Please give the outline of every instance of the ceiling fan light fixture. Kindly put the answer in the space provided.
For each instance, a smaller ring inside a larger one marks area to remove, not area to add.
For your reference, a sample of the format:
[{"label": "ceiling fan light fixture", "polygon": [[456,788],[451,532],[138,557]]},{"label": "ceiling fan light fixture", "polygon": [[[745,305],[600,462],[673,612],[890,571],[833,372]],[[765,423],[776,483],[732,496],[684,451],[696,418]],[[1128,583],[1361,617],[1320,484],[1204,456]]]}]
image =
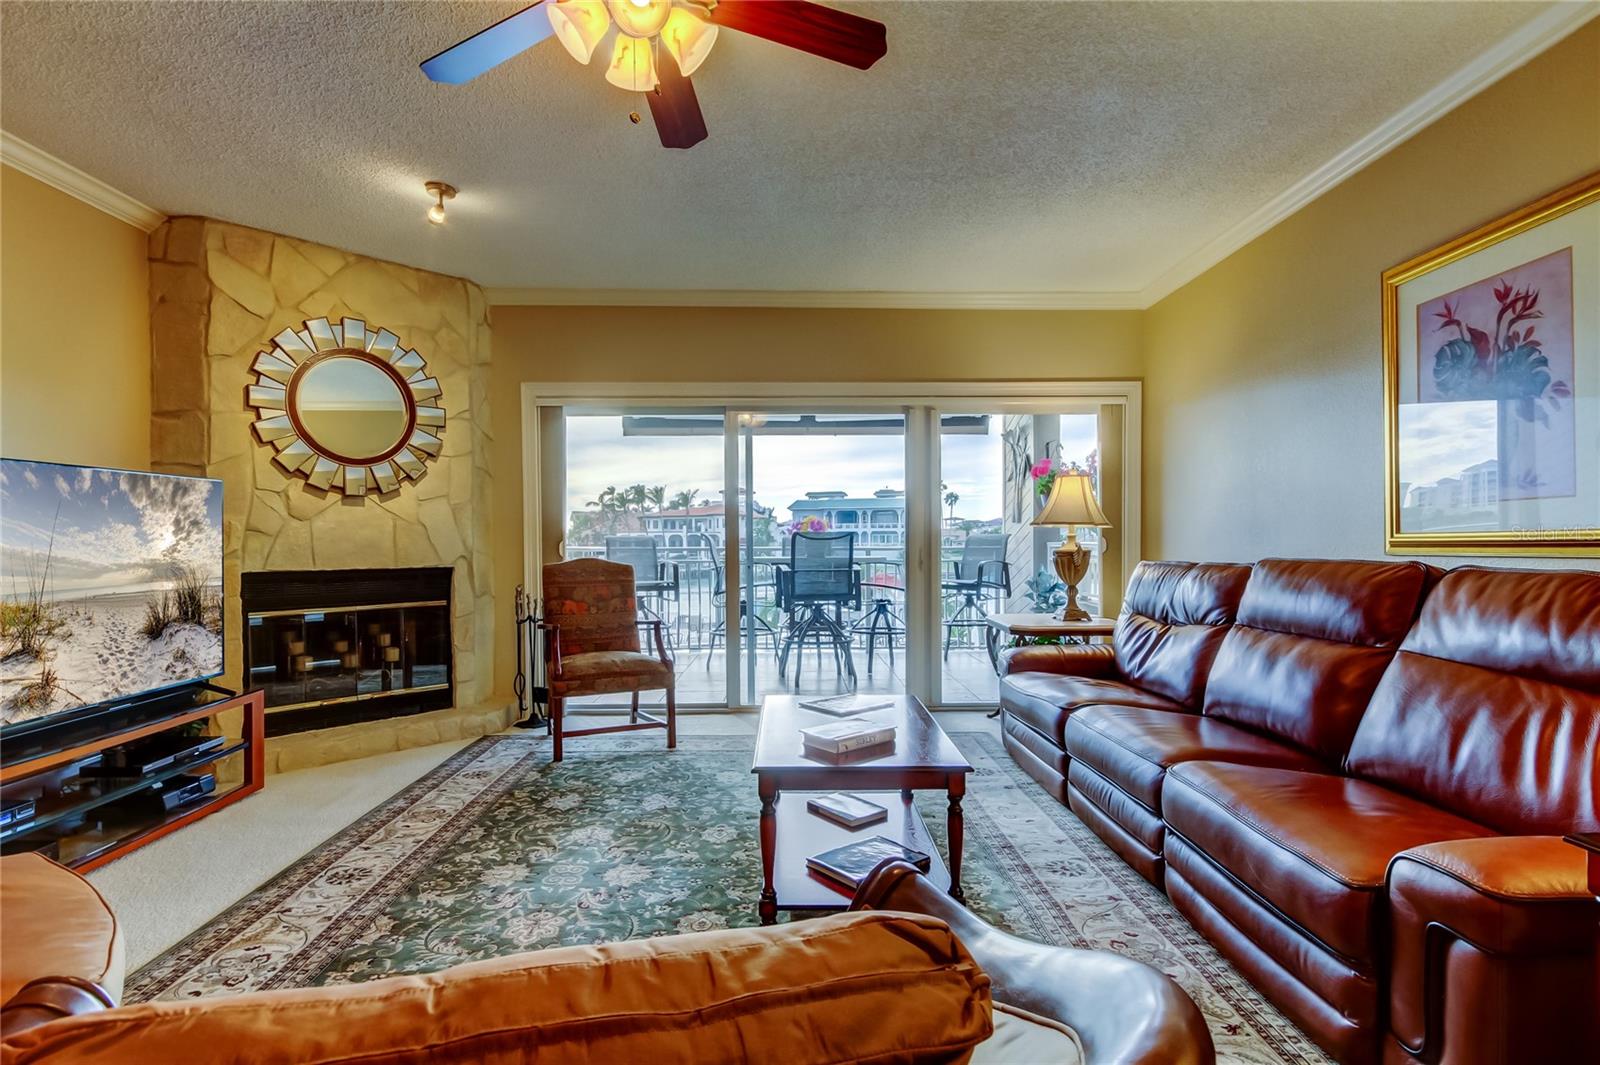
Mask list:
[{"label": "ceiling fan light fixture", "polygon": [[439,181],[427,181],[424,186],[428,194],[434,197],[436,202],[427,209],[427,220],[434,225],[442,225],[446,220],[445,200],[454,198],[458,191],[455,187],[447,183]]},{"label": "ceiling fan light fixture", "polygon": [[557,0],[546,4],[548,16],[557,38],[572,57],[586,66],[611,26],[611,18],[603,0]]},{"label": "ceiling fan light fixture", "polygon": [[658,80],[650,41],[625,34],[618,34],[614,44],[612,57],[605,76],[607,81],[618,88],[634,92],[648,92],[656,88]]},{"label": "ceiling fan light fixture", "polygon": [[684,77],[692,76],[709,55],[718,36],[718,27],[688,8],[679,7],[672,10],[661,32],[661,38],[667,50],[677,63],[680,71]]},{"label": "ceiling fan light fixture", "polygon": [[660,33],[673,9],[672,0],[607,0],[609,10],[619,29],[625,35],[636,38],[650,38]]}]

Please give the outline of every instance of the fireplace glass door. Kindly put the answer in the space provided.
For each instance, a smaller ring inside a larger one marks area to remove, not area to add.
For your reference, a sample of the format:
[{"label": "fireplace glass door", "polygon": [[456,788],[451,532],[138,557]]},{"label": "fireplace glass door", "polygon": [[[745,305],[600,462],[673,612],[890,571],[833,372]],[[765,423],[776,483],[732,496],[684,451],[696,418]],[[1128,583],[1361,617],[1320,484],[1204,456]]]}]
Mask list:
[{"label": "fireplace glass door", "polygon": [[249,683],[265,690],[268,708],[291,709],[407,692],[424,692],[449,688],[451,663],[447,603],[442,600],[339,609],[270,611],[248,615]]}]

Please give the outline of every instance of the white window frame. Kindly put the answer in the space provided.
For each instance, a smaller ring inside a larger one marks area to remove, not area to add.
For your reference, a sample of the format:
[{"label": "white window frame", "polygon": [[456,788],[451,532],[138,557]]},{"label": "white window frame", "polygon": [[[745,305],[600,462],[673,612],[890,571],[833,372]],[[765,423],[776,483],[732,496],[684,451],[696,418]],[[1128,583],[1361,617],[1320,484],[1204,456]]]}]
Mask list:
[{"label": "white window frame", "polygon": [[[537,602],[542,593],[538,560],[543,556],[538,408],[545,406],[609,409],[718,408],[724,411],[725,531],[738,521],[738,416],[740,412],[832,411],[902,409],[906,412],[906,556],[908,621],[919,618],[920,638],[907,640],[907,688],[935,708],[940,705],[930,698],[940,685],[939,569],[941,553],[939,443],[936,418],[951,413],[1041,413],[1093,403],[1123,406],[1123,587],[1142,556],[1142,382],[1135,379],[1095,380],[1045,380],[1004,382],[597,382],[539,381],[522,383],[523,583]],[[737,536],[727,536],[726,546],[729,709],[749,709],[738,697],[742,644],[735,591],[740,578]]]}]

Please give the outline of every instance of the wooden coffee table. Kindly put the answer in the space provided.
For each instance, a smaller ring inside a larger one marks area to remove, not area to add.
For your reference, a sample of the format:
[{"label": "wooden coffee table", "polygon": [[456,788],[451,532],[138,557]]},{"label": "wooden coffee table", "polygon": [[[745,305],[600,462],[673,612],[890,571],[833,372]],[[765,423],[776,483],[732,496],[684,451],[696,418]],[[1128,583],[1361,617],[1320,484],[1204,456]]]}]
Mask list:
[{"label": "wooden coffee table", "polygon": [[[961,900],[960,871],[964,826],[961,804],[971,766],[920,701],[909,695],[886,696],[894,705],[844,719],[800,707],[797,696],[766,696],[761,708],[753,769],[761,802],[760,829],[763,875],[759,912],[762,925],[774,923],[779,910],[843,910],[852,898],[846,888],[809,871],[807,857],[858,840],[881,834],[931,856],[930,879]],[[842,719],[895,724],[894,743],[833,758],[806,752],[799,729]],[[872,796],[889,808],[889,820],[851,829],[810,813],[805,806],[810,795],[831,792],[899,792],[898,796]],[[948,795],[948,869],[940,858],[913,799],[914,790],[943,789]]]}]

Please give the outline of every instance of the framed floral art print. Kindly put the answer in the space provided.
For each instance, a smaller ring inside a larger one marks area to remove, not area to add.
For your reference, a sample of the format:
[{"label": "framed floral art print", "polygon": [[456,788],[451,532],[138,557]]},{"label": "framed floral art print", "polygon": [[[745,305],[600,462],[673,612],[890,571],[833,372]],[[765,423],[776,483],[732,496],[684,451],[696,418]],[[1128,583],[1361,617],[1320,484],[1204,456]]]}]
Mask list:
[{"label": "framed floral art print", "polygon": [[1386,420],[1386,551],[1395,554],[1466,553],[1521,555],[1560,554],[1600,555],[1600,173],[1385,272],[1382,285]]}]

